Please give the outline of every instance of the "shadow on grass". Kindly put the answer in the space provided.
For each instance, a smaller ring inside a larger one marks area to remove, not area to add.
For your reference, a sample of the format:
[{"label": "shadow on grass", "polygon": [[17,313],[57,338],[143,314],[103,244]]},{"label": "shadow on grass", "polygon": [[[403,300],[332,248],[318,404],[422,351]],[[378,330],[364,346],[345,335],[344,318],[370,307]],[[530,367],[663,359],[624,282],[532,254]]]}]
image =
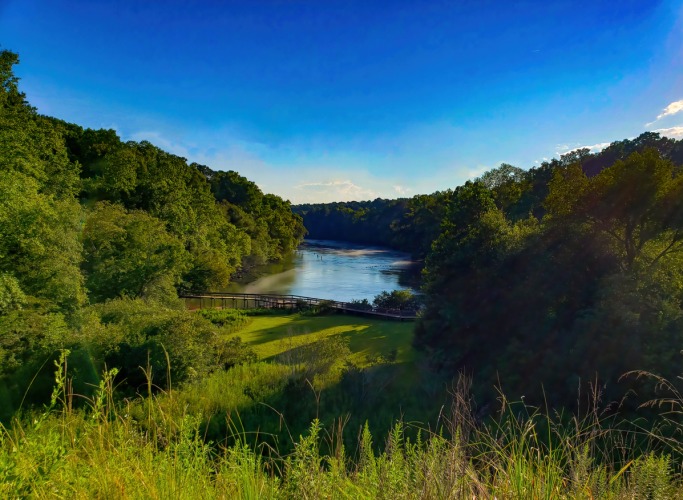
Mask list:
[{"label": "shadow on grass", "polygon": [[[352,352],[365,354],[369,356],[385,355],[395,349],[399,354],[399,361],[409,362],[413,360],[411,344],[413,334],[412,325],[380,320],[352,318],[344,315],[331,315],[312,317],[301,316],[295,317],[283,317],[280,323],[271,324],[266,320],[266,325],[260,328],[243,330],[238,333],[244,341],[255,347],[274,342],[292,340],[302,337],[314,336],[319,333],[323,336],[343,334],[349,341],[349,346]],[[272,355],[264,358],[269,359]]]},{"label": "shadow on grass", "polygon": [[[363,367],[349,363],[344,368],[338,380],[319,388],[317,383],[306,376],[306,369],[292,374],[279,392],[260,397],[257,388],[249,387],[249,393],[255,395],[251,403],[238,409],[244,435],[238,438],[246,438],[250,443],[263,449],[274,448],[283,456],[293,451],[295,442],[308,431],[312,420],[318,418],[326,430],[321,445],[322,454],[332,452],[334,439],[341,439],[349,453],[357,452],[358,434],[367,421],[373,435],[381,437],[374,443],[378,450],[384,448],[384,439],[398,419],[408,424],[407,436],[414,440],[420,430],[437,431],[445,424],[440,418],[443,407],[449,405],[448,383],[431,372],[401,363],[384,363]],[[225,439],[230,435],[230,417],[218,412],[206,423],[207,439],[228,444],[237,437]],[[333,436],[340,422],[345,422],[341,436]]]}]

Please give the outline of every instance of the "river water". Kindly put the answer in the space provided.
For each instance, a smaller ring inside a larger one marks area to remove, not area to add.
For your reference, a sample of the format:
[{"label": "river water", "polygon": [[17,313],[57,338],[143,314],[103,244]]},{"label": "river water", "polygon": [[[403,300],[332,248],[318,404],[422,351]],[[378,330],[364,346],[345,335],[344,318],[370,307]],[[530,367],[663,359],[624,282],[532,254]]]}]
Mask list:
[{"label": "river water", "polygon": [[419,287],[419,264],[410,259],[410,255],[385,248],[365,246],[344,242],[324,240],[305,240],[296,253],[284,262],[270,267],[268,274],[250,283],[229,285],[228,291],[246,293],[267,293],[288,294],[342,301],[365,298],[371,301],[378,294],[383,291],[410,289],[415,290]]}]

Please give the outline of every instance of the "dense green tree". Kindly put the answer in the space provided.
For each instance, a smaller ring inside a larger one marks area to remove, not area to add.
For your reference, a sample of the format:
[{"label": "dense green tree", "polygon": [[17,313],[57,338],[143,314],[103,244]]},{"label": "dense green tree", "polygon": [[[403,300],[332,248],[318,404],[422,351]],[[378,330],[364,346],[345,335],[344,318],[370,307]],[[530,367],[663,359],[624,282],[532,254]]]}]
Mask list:
[{"label": "dense green tree", "polygon": [[529,190],[529,182],[528,177],[525,171],[519,168],[503,162],[499,167],[491,170],[485,173],[477,179],[492,192],[497,205],[500,208],[510,215],[525,191]]},{"label": "dense green tree", "polygon": [[677,175],[673,163],[661,157],[655,149],[648,149],[641,153],[634,153],[624,160],[620,160],[590,179],[586,176],[578,163],[556,170],[545,205],[549,216],[558,218],[564,222],[573,222],[588,225],[591,231],[601,232],[610,238],[625,270],[631,269],[636,261],[655,240],[663,244],[658,252],[650,255],[651,261],[657,261],[666,255],[683,250],[683,207],[681,203],[683,192],[683,176]]},{"label": "dense green tree", "polygon": [[83,302],[84,296],[80,271],[81,247],[79,240],[81,212],[79,204],[74,200],[57,200],[54,196],[40,193],[38,182],[32,178],[17,172],[0,171],[0,272],[12,273],[26,293],[48,299],[71,311]]},{"label": "dense green tree", "polygon": [[167,231],[163,222],[142,211],[128,211],[119,205],[101,201],[87,217],[83,233],[83,241],[85,260],[83,266],[92,300],[97,301],[125,296],[133,298],[144,297],[164,300],[168,300],[175,295],[174,285],[180,284],[182,274],[187,270],[190,258],[181,241]]},{"label": "dense green tree", "polygon": [[[468,184],[455,190],[439,235],[428,258],[425,273],[426,311],[417,328],[416,343],[431,351],[434,364],[449,372],[465,370],[475,374],[475,392],[484,402],[495,399],[494,384],[513,399],[524,394],[527,402],[566,406],[575,405],[577,390],[586,395],[587,383],[599,383],[606,401],[619,400],[628,388],[637,389],[640,381],[619,382],[621,374],[631,369],[648,369],[674,378],[683,368],[678,352],[683,302],[679,227],[681,208],[679,169],[656,150],[643,150],[602,169],[597,175],[588,176],[582,166],[589,153],[580,152],[553,165],[543,204],[545,218],[508,219],[494,192],[481,183]],[[521,176],[522,189],[529,177]]]},{"label": "dense green tree", "polygon": [[[68,363],[79,373],[74,388],[87,395],[87,383],[97,383],[97,372],[107,363],[125,368],[120,382],[133,385],[141,380],[140,366],[149,358],[156,373],[166,373],[166,352],[170,357],[175,382],[225,365],[224,353],[236,346],[226,346],[210,324],[193,314],[181,311],[176,290],[223,288],[240,266],[281,258],[298,244],[304,232],[300,217],[293,214],[288,203],[273,195],[263,195],[256,185],[233,172],[226,177],[239,188],[233,198],[213,196],[211,180],[216,173],[158,148],[147,142],[122,142],[115,130],[95,130],[40,115],[28,104],[13,70],[19,56],[0,50],[0,419],[9,419],[22,401],[44,402],[49,396],[53,382],[51,361],[61,347],[73,350]],[[87,298],[92,303],[104,302],[110,307],[86,306]]]},{"label": "dense green tree", "polygon": [[419,302],[417,297],[409,290],[394,290],[390,292],[384,291],[374,297],[373,304],[376,308],[390,309],[411,310],[415,310],[419,309]]},{"label": "dense green tree", "polygon": [[4,109],[12,109],[29,107],[24,93],[20,91],[18,86],[19,80],[13,72],[13,66],[19,63],[19,58],[17,54],[7,50],[2,50],[0,53],[0,103]]},{"label": "dense green tree", "polygon": [[257,213],[262,205],[263,193],[254,182],[250,181],[232,170],[223,172],[214,172],[203,166],[203,171],[210,181],[211,189],[218,201],[226,201],[234,205],[240,206],[246,211],[250,213]]}]

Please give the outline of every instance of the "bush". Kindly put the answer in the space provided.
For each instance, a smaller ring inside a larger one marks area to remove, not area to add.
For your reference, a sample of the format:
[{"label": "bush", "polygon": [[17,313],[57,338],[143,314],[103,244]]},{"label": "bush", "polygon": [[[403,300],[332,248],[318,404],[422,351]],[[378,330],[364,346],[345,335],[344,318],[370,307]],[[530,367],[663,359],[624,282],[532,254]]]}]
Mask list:
[{"label": "bush", "polygon": [[244,311],[233,309],[223,309],[219,310],[213,309],[200,309],[198,314],[212,323],[216,325],[227,329],[231,332],[237,331],[245,326],[249,323],[249,319],[247,315]]},{"label": "bush", "polygon": [[321,300],[318,304],[300,312],[301,315],[306,316],[319,316],[331,314],[336,313],[337,311],[334,306],[334,301],[328,300]]},{"label": "bush", "polygon": [[23,402],[25,405],[46,403],[52,387],[51,360],[55,358],[57,350],[72,345],[77,342],[63,314],[54,311],[42,301],[28,297],[23,303],[22,309],[15,308],[0,314],[0,421],[7,421]]},{"label": "bush", "polygon": [[415,310],[419,310],[419,302],[417,296],[408,290],[395,290],[391,292],[383,291],[374,298],[373,303],[375,307],[385,309],[394,309]]},{"label": "bush", "polygon": [[98,312],[110,335],[110,345],[102,345],[104,359],[108,366],[120,368],[117,382],[125,381],[132,389],[138,389],[147,383],[147,376],[144,371],[149,367],[155,384],[165,388],[170,382],[183,382],[208,373],[225,363],[224,355],[227,342],[218,335],[213,324],[202,316],[188,311],[167,309],[155,304],[149,304],[139,299],[117,299],[95,307]]},{"label": "bush", "polygon": [[232,338],[223,344],[219,356],[219,360],[222,366],[226,369],[236,365],[245,364],[256,361],[258,357],[253,349],[247,344],[242,341],[241,337],[237,336]]},{"label": "bush", "polygon": [[368,299],[361,299],[363,300],[353,299],[348,304],[349,308],[361,311],[367,311],[372,310],[373,306],[369,303]]}]

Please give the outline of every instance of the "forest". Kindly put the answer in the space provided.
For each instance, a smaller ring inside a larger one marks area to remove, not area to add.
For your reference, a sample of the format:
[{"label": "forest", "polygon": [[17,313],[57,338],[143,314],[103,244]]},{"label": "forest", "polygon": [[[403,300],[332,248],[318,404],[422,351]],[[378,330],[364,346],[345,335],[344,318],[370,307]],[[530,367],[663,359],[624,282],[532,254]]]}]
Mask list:
[{"label": "forest", "polygon": [[[0,54],[0,496],[87,496],[154,497],[348,498],[674,498],[681,486],[680,395],[674,382],[683,371],[683,143],[651,132],[613,143],[598,154],[582,148],[527,170],[506,163],[456,188],[405,199],[292,206],[233,171],[216,171],[161,150],[148,142],[122,141],[114,130],[92,130],[37,113],[21,90],[13,69],[19,56],[4,50]],[[338,239],[401,249],[424,261],[422,294],[419,321],[401,324],[332,314],[323,307],[286,313],[263,310],[188,310],[179,293],[221,289],[238,275],[288,256],[308,233],[311,238]]]},{"label": "forest", "polygon": [[452,374],[463,371],[475,375],[475,390],[483,406],[492,407],[499,391],[524,396],[536,404],[545,401],[555,407],[576,408],[578,393],[589,394],[589,385],[600,387],[604,401],[632,409],[634,403],[621,399],[631,391],[643,390],[644,379],[621,379],[629,370],[645,370],[673,379],[683,372],[683,358],[680,353],[683,294],[683,174],[683,142],[647,132],[635,138],[614,142],[598,154],[582,148],[527,170],[504,164],[452,190],[402,199],[295,206],[312,238],[333,238],[336,232],[353,241],[391,246],[426,260],[423,277],[425,311],[415,331],[415,347],[428,351],[436,369]]},{"label": "forest", "polygon": [[[225,286],[237,270],[243,270],[282,258],[298,246],[305,232],[300,216],[294,215],[288,202],[272,194],[263,194],[255,184],[233,171],[217,172],[168,153],[147,142],[122,142],[114,130],[91,130],[37,113],[20,90],[12,68],[18,61],[18,55],[7,51],[0,52],[0,317],[0,418],[8,419],[19,404],[33,375],[55,350],[69,346],[93,359],[98,367],[145,352],[152,346],[160,347],[164,335],[181,335],[174,330],[186,328],[181,344],[167,350],[178,362],[178,370],[204,372],[218,362],[219,341],[191,317],[182,315],[177,293],[189,290],[214,290]],[[112,317],[105,311],[137,304],[161,315],[152,331],[127,335],[106,331],[122,329],[123,315]],[[91,343],[100,328],[102,337]]]}]

